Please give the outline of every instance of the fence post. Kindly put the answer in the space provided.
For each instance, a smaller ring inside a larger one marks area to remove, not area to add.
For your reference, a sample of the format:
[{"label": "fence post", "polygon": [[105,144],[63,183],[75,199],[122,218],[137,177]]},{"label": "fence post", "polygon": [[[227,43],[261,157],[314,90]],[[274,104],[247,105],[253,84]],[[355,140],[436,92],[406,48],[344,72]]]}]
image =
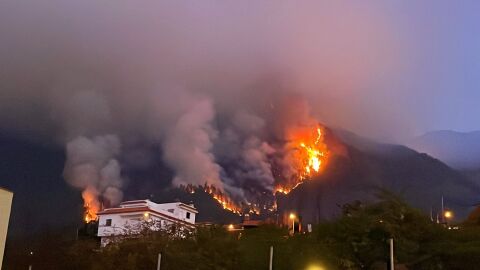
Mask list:
[{"label": "fence post", "polygon": [[158,255],[157,268],[157,270],[160,270],[161,266],[161,258],[162,256],[160,252]]},{"label": "fence post", "polygon": [[270,246],[270,255],[269,266],[269,270],[272,270],[273,268],[273,246]]}]

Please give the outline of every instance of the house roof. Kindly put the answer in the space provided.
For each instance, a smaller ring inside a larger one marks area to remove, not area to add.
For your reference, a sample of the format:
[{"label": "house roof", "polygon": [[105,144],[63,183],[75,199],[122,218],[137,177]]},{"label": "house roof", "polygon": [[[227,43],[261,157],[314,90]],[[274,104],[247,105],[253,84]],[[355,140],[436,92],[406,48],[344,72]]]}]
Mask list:
[{"label": "house roof", "polygon": [[120,205],[124,205],[133,204],[146,203],[150,201],[148,200],[133,200],[131,201],[125,201],[120,203]]},{"label": "house roof", "polygon": [[[121,205],[125,205],[140,204],[155,203],[147,199],[143,200],[138,200],[126,201],[119,204]],[[197,209],[193,206],[185,203],[179,202],[174,203],[176,204],[180,207],[186,208],[185,209],[195,213],[198,213]]]}]

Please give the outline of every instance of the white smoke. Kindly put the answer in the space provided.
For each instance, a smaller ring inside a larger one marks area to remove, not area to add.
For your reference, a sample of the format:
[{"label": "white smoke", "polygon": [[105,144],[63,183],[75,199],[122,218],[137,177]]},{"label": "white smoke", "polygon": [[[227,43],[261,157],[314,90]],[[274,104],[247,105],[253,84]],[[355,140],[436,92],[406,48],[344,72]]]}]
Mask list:
[{"label": "white smoke", "polygon": [[120,141],[118,137],[114,135],[106,135],[90,138],[79,136],[66,144],[66,162],[64,170],[64,178],[73,186],[84,190],[83,195],[85,202],[98,208],[100,204],[98,197],[100,196],[110,204],[113,205],[120,203],[123,196],[121,189],[123,184],[119,162],[116,158],[120,155],[121,149]]},{"label": "white smoke", "polygon": [[173,180],[173,185],[184,185],[191,184],[202,185],[206,183],[223,190],[224,186],[220,177],[221,168],[215,161],[214,155],[211,152],[213,145],[213,141],[217,136],[218,133],[211,123],[215,116],[215,112],[211,100],[205,98],[196,101],[182,114],[172,128],[167,133],[165,141],[163,142],[164,150],[164,160],[174,169],[176,174]]},{"label": "white smoke", "polygon": [[243,188],[266,191],[272,191],[274,182],[271,165],[269,161],[270,156],[275,153],[275,149],[267,142],[261,138],[265,128],[265,120],[258,116],[244,110],[240,110],[235,113],[230,124],[222,133],[216,144],[216,155],[223,161],[229,165],[230,178],[236,179],[234,185]]}]

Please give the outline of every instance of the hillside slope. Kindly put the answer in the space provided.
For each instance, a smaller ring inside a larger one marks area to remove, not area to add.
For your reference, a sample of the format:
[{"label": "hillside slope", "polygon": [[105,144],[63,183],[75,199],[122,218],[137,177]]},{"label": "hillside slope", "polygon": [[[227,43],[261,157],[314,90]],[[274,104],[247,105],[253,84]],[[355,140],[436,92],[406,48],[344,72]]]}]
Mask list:
[{"label": "hillside slope", "polygon": [[461,173],[453,169],[436,159],[403,146],[376,143],[362,138],[350,133],[337,133],[338,137],[347,145],[347,156],[336,156],[327,167],[325,173],[316,178],[301,185],[282,201],[284,209],[298,209],[304,219],[309,222],[314,222],[319,219],[328,218],[340,214],[339,206],[345,203],[360,199],[371,200],[378,189],[385,189],[397,193],[414,206],[422,209],[428,214],[432,209],[437,212],[440,208],[441,199],[443,195],[446,206],[454,210],[458,219],[465,218],[480,198],[480,188]]}]

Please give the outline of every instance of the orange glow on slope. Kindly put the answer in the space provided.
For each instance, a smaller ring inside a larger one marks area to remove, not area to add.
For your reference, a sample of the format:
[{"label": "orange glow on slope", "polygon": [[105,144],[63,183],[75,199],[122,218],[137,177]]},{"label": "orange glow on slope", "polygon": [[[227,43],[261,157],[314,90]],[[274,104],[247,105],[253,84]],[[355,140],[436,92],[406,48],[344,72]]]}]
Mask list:
[{"label": "orange glow on slope", "polygon": [[204,187],[204,191],[212,196],[222,207],[224,209],[239,215],[243,214],[242,213],[242,208],[235,204],[236,203],[227,196],[227,195],[220,190],[216,189],[214,186],[206,185]]},{"label": "orange glow on slope", "polygon": [[317,126],[312,126],[293,129],[289,131],[290,142],[286,146],[288,152],[287,161],[294,171],[294,176],[285,183],[286,184],[278,185],[275,189],[275,193],[278,192],[285,194],[289,193],[304,181],[311,179],[311,177],[320,173],[326,161],[328,154],[327,146],[324,142],[324,135],[320,126],[316,125]]},{"label": "orange glow on slope", "polygon": [[93,192],[91,192],[88,188],[82,192],[82,196],[84,201],[84,219],[85,223],[89,223],[97,220],[97,213],[98,213],[100,209],[100,205],[96,198],[96,197]]},{"label": "orange glow on slope", "polygon": [[97,219],[97,214],[98,210],[95,210],[87,204],[83,207],[85,207],[85,211],[84,218],[85,223],[90,223],[92,221],[96,221]]}]

